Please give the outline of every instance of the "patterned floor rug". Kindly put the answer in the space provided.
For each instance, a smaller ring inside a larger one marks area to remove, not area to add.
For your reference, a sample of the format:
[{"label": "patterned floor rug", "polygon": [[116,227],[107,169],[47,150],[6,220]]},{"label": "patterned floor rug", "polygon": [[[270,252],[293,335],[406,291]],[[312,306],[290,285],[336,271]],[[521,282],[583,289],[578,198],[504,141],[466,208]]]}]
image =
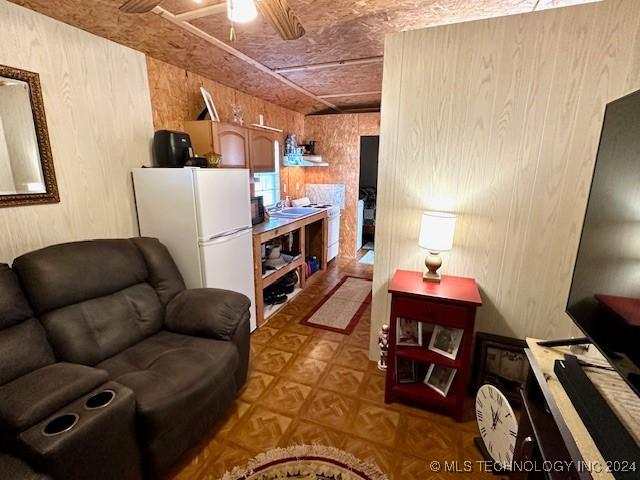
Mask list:
[{"label": "patterned floor rug", "polygon": [[372,287],[372,281],[368,279],[349,276],[345,276],[301,321],[301,324],[324,329],[348,335],[352,332],[367,306],[371,303]]},{"label": "patterned floor rug", "polygon": [[237,467],[223,476],[220,480],[363,480],[388,480],[387,476],[376,466],[358,459],[347,452],[332,447],[303,445],[286,448],[270,450],[259,455],[243,467]]}]

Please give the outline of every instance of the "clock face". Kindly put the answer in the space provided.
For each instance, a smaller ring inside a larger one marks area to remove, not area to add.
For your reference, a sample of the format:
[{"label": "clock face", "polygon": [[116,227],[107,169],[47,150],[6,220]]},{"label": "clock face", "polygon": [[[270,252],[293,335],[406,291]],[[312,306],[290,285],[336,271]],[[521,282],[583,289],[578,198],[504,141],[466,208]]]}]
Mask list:
[{"label": "clock face", "polygon": [[505,396],[493,385],[485,384],[478,391],[476,398],[476,414],[478,426],[485,446],[495,462],[499,463],[501,468],[509,470],[513,457],[517,435],[518,424],[512,409]]}]

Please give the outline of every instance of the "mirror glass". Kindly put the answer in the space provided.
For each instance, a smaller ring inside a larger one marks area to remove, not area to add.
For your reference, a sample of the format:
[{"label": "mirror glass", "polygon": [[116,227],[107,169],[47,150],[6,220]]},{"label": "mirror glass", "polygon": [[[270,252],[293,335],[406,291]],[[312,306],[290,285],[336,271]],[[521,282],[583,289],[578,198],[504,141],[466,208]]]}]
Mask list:
[{"label": "mirror glass", "polygon": [[29,84],[24,81],[0,76],[0,195],[33,194],[46,193],[46,189],[30,98],[31,94]]}]

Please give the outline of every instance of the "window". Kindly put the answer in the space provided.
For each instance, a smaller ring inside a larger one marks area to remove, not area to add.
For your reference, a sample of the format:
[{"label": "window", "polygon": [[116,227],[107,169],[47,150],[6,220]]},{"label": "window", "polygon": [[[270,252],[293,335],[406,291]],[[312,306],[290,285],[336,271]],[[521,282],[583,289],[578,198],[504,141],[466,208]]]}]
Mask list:
[{"label": "window", "polygon": [[280,145],[277,140],[274,144],[274,154],[275,172],[265,173],[254,173],[255,183],[255,196],[263,196],[263,203],[265,207],[271,207],[280,201],[280,174],[279,161]]}]

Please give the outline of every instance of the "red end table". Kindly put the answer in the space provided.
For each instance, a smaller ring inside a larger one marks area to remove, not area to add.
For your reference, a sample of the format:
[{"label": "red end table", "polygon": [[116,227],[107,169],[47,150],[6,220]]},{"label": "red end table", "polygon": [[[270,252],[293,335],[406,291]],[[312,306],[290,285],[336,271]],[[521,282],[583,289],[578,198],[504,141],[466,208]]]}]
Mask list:
[{"label": "red end table", "polygon": [[[397,270],[390,284],[389,291],[392,295],[388,360],[386,379],[385,398],[386,403],[402,401],[418,406],[443,412],[453,417],[458,421],[462,420],[466,390],[470,374],[476,308],[483,304],[474,278],[443,276],[440,284],[423,281],[421,272]],[[455,359],[449,358],[428,348],[435,325],[453,329],[462,329],[462,336]],[[431,365],[456,369],[451,386],[445,396],[424,383],[425,374]],[[409,346],[397,345],[397,329],[398,319],[403,319],[411,324],[414,320],[423,333],[421,345]],[[396,367],[400,361],[406,373],[406,365],[413,365],[416,373],[414,382],[407,383],[406,374],[399,380]]]}]

